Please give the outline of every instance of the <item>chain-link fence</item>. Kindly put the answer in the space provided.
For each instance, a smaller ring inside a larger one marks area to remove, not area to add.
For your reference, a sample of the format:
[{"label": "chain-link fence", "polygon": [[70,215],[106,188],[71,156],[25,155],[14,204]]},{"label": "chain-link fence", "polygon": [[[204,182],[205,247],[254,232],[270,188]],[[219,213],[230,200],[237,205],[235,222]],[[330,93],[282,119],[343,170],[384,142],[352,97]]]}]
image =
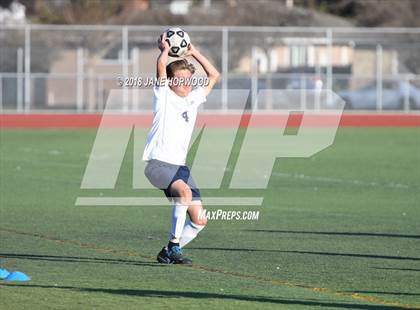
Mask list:
[{"label": "chain-link fence", "polygon": [[[227,89],[250,89],[250,105],[257,109],[274,109],[272,98],[261,104],[254,99],[259,89],[332,89],[345,100],[347,109],[398,110],[410,111],[420,109],[420,28],[301,28],[259,27],[219,27],[189,26],[184,28],[190,35],[192,41],[219,69],[222,74],[220,83],[216,87],[220,89],[220,100],[215,100],[216,104],[204,105],[204,109],[232,109],[227,94]],[[71,25],[27,25],[23,26],[0,26],[0,106],[3,111],[15,112],[44,111],[63,111],[94,112],[103,110],[110,89],[121,88],[121,83],[129,85],[135,79],[155,76],[155,61],[158,54],[156,40],[165,27],[151,26],[93,26]],[[132,98],[128,98],[127,111],[136,108]]]}]

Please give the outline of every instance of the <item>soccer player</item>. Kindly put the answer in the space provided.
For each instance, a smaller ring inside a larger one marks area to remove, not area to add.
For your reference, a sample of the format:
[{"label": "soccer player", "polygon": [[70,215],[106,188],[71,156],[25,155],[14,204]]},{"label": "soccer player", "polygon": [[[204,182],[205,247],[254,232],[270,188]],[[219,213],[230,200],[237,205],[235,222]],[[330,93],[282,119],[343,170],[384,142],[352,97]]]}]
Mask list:
[{"label": "soccer player", "polygon": [[[158,254],[157,258],[158,262],[166,264],[192,264],[191,260],[183,256],[182,248],[195,238],[200,231],[204,228],[207,222],[201,200],[200,192],[191,175],[189,169],[185,164],[188,148],[195,123],[198,106],[205,101],[207,96],[219,79],[220,74],[216,68],[191,44],[185,56],[193,56],[203,68],[207,75],[207,82],[204,86],[192,87],[190,80],[195,71],[195,67],[184,58],[168,63],[169,46],[164,35],[158,41],[158,46],[161,52],[157,59],[157,82],[153,89],[154,116],[151,128],[147,138],[147,142],[142,159],[146,161],[145,175],[153,186],[163,190],[168,199],[173,202],[172,219],[169,242]],[[189,220],[185,221],[188,213]]]}]

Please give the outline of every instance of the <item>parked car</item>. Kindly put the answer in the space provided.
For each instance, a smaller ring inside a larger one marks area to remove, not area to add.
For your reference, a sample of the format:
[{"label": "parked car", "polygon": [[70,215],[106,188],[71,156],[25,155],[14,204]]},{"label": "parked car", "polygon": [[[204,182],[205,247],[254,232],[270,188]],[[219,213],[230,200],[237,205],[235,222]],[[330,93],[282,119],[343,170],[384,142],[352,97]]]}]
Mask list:
[{"label": "parked car", "polygon": [[[382,108],[394,110],[404,109],[405,105],[405,96],[408,96],[409,109],[420,109],[420,89],[406,82],[398,80],[384,80],[382,90]],[[350,90],[338,92],[338,94],[346,103],[345,109],[377,109],[377,86],[376,82],[372,82],[367,85],[357,90]]]}]

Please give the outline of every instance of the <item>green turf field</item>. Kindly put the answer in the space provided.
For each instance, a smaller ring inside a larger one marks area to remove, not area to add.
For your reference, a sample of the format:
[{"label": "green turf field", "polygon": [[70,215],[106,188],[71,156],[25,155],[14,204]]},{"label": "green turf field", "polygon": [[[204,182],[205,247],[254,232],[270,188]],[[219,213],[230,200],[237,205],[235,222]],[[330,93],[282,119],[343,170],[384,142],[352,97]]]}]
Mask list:
[{"label": "green turf field", "polygon": [[[261,211],[259,221],[210,221],[206,229],[184,250],[195,262],[193,267],[157,265],[154,258],[166,241],[170,220],[170,207],[74,207],[76,197],[83,194],[80,184],[96,132],[88,129],[44,130],[23,130],[1,129],[0,218],[0,265],[4,268],[23,271],[33,278],[27,283],[0,281],[0,309],[9,309],[254,309],[396,309],[420,307],[420,128],[340,128],[333,146],[308,159],[278,159],[267,190],[261,191],[265,198],[263,206],[245,209]],[[103,191],[108,195],[136,195],[131,188],[130,160],[126,159],[115,191]],[[222,207],[226,210],[244,210],[246,207]]]}]

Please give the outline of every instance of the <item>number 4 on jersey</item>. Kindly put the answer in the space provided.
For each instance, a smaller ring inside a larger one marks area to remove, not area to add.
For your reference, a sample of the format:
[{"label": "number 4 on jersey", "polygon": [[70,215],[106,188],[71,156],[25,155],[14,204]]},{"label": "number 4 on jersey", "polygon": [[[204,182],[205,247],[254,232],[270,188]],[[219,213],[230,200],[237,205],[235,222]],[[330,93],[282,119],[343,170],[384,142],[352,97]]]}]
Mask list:
[{"label": "number 4 on jersey", "polygon": [[189,121],[188,112],[186,111],[182,113],[182,116],[187,123]]}]

